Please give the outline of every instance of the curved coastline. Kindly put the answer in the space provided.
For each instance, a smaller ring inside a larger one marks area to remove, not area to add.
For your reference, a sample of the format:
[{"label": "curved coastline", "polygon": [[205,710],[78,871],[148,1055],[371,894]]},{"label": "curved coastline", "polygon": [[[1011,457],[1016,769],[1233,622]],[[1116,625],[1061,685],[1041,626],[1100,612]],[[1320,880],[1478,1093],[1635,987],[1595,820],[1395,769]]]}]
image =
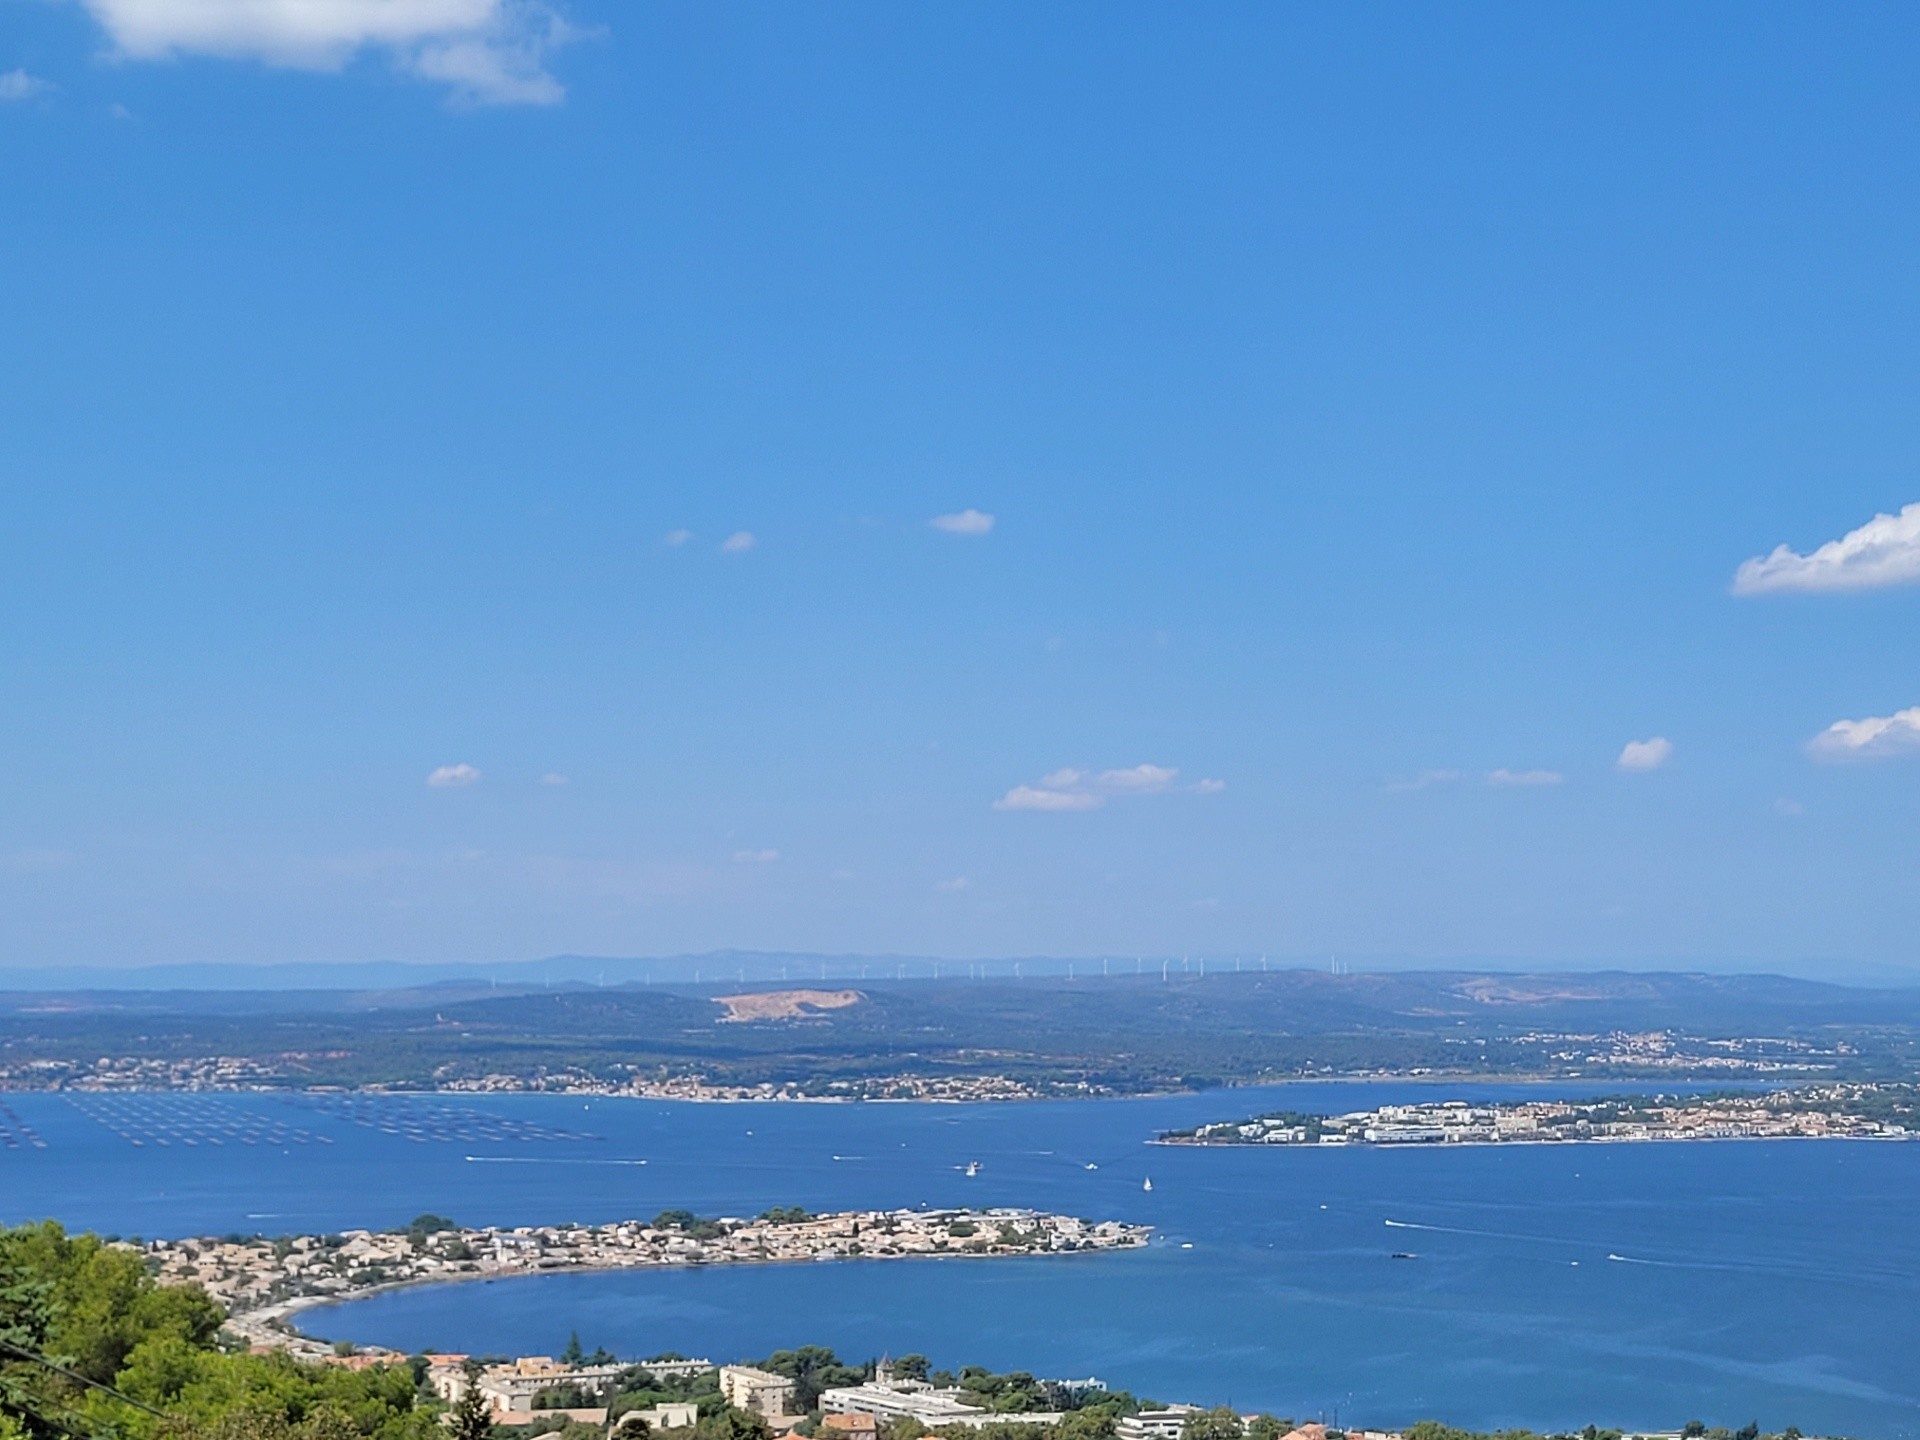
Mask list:
[{"label": "curved coastline", "polygon": [[226,1329],[250,1345],[316,1353],[319,1344],[290,1322],[298,1313],[391,1291],[431,1285],[576,1273],[811,1264],[839,1260],[972,1259],[1067,1256],[1143,1247],[1152,1236],[1152,1226],[1111,1220],[1096,1221],[1022,1208],[845,1211],[826,1215],[772,1211],[754,1220],[701,1221],[687,1212],[665,1212],[649,1223],[635,1220],[604,1225],[463,1229],[431,1215],[398,1232],[349,1231],[339,1236],[259,1237],[151,1242],[145,1256],[163,1283],[200,1284],[227,1309]]},{"label": "curved coastline", "polygon": [[[1126,1249],[1144,1248],[1145,1241],[1138,1245],[1073,1251],[989,1251],[951,1250],[909,1255],[821,1255],[810,1259],[776,1258],[715,1263],[695,1261],[621,1265],[617,1264],[573,1265],[531,1270],[500,1270],[419,1277],[381,1283],[345,1294],[302,1296],[250,1311],[230,1314],[227,1322],[285,1320],[295,1314],[341,1308],[383,1294],[477,1283],[531,1281],[566,1276],[661,1271],[768,1269],[830,1264],[845,1265],[896,1263],[907,1261],[1069,1261]],[[310,1335],[297,1327],[275,1328],[273,1335],[331,1346],[334,1340]]]}]

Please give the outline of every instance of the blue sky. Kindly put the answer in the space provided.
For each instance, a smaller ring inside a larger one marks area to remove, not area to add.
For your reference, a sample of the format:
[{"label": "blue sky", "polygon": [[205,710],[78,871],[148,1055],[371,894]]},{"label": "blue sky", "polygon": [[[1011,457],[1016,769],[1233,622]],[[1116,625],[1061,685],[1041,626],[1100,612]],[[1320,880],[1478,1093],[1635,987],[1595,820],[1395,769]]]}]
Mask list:
[{"label": "blue sky", "polygon": [[0,965],[673,953],[721,946],[970,955],[1122,953],[1762,966],[1838,975],[1912,966],[1920,927],[1920,510],[1920,270],[1920,16],[1907,7],[648,4],[315,0],[298,32],[262,0],[8,0],[0,5],[0,677]]}]

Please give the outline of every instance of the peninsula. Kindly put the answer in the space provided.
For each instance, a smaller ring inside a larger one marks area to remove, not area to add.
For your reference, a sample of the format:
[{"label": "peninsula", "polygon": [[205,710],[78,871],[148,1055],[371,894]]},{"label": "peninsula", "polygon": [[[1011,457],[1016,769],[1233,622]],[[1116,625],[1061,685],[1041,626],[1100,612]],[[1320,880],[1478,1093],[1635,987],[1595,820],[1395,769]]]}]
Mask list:
[{"label": "peninsula", "polygon": [[1164,1133],[1154,1143],[1212,1146],[1395,1145],[1668,1141],[1746,1138],[1920,1139],[1920,1087],[1912,1084],[1829,1084],[1773,1092],[1599,1097],[1590,1099],[1476,1103],[1459,1100],[1386,1106],[1331,1116],[1285,1111]]},{"label": "peninsula", "polygon": [[830,1260],[1045,1255],[1132,1248],[1146,1244],[1152,1227],[1115,1221],[1094,1221],[1018,1208],[854,1211],[815,1215],[793,1206],[770,1210],[753,1219],[705,1219],[683,1210],[610,1224],[467,1228],[435,1215],[423,1215],[399,1232],[356,1230],[325,1236],[204,1238],[149,1241],[141,1247],[149,1269],[161,1284],[197,1285],[227,1310],[227,1329],[247,1343],[318,1352],[326,1348],[293,1333],[288,1317],[301,1308],[397,1286],[577,1270]]}]

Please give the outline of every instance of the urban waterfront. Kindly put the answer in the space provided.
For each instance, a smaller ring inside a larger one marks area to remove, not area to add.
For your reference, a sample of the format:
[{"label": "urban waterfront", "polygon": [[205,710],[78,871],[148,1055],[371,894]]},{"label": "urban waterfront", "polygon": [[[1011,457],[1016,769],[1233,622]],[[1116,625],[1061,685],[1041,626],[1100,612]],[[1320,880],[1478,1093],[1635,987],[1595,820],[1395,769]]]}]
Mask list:
[{"label": "urban waterfront", "polygon": [[[1920,1435],[1911,1359],[1920,1336],[1920,1147],[1844,1141],[1378,1150],[1180,1150],[1144,1142],[1232,1109],[1345,1111],[1418,1099],[1578,1094],[1578,1088],[1365,1084],[1120,1100],[988,1105],[721,1105],[525,1096],[377,1101],[354,1113],[265,1095],[156,1097],[106,1122],[51,1094],[8,1097],[21,1122],[46,1143],[0,1152],[6,1221],[44,1215],[119,1234],[287,1233],[396,1226],[429,1209],[471,1225],[596,1223],[681,1205],[701,1214],[752,1215],[772,1206],[1018,1205],[1157,1227],[1145,1251],[960,1265],[910,1260],[545,1276],[391,1292],[302,1316],[315,1334],[410,1349],[551,1353],[572,1331],[629,1357],[671,1348],[726,1360],[802,1343],[827,1343],[846,1355],[921,1350],[940,1361],[1092,1375],[1150,1396],[1392,1425],[1430,1414],[1464,1424],[1677,1426],[1684,1418],[1895,1438]],[[262,1126],[262,1116],[300,1127],[308,1141]]]}]

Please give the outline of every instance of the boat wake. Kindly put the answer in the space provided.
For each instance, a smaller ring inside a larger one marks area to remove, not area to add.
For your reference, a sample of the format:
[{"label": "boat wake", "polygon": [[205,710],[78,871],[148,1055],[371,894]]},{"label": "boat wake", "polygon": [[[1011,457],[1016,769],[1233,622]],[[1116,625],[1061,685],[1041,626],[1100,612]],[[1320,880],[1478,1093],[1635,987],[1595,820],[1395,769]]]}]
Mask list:
[{"label": "boat wake", "polygon": [[463,1159],[468,1163],[556,1165],[612,1166],[646,1166],[649,1162],[645,1159],[537,1157],[538,1156],[491,1156],[467,1155]]}]

